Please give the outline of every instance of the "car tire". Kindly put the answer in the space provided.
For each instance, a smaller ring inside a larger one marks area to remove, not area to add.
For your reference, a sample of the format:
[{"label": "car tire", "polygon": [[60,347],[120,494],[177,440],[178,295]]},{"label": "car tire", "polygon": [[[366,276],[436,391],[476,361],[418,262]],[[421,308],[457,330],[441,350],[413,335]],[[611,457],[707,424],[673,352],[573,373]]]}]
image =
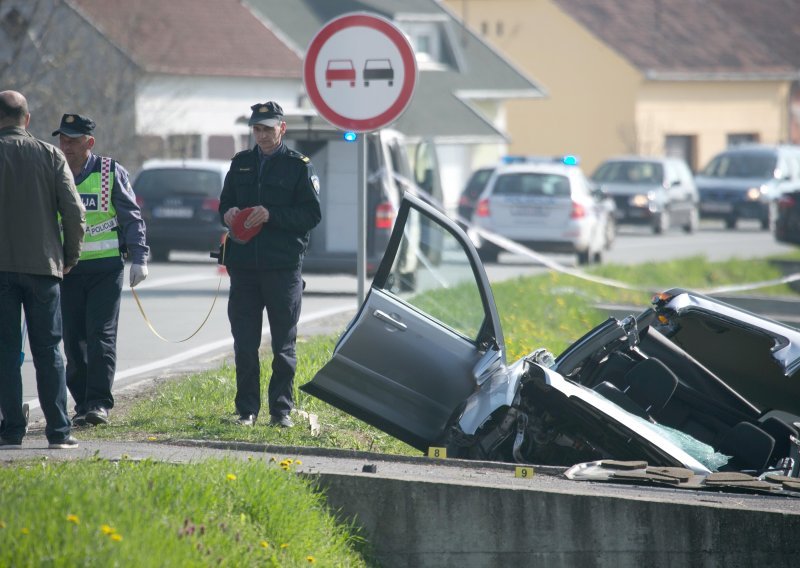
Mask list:
[{"label": "car tire", "polygon": [[478,254],[480,259],[485,263],[496,263],[500,252],[497,246],[488,243],[481,246],[478,250]]},{"label": "car tire", "polygon": [[662,211],[658,216],[655,221],[652,228],[654,234],[664,234],[669,229],[670,225],[670,216],[668,211]]},{"label": "car tire", "polygon": [[684,232],[688,234],[692,234],[696,232],[699,228],[699,212],[697,208],[692,208],[689,213],[689,218],[687,222],[683,227]]},{"label": "car tire", "polygon": [[726,230],[727,229],[735,229],[737,225],[738,219],[736,216],[729,216],[731,217],[726,217],[724,221]]},{"label": "car tire", "polygon": [[589,249],[584,251],[579,251],[577,254],[577,261],[578,265],[583,266],[589,265],[592,259],[592,254],[591,256]]},{"label": "car tire", "polygon": [[168,262],[170,250],[168,248],[156,247],[150,246],[149,259],[150,261],[159,262]]}]

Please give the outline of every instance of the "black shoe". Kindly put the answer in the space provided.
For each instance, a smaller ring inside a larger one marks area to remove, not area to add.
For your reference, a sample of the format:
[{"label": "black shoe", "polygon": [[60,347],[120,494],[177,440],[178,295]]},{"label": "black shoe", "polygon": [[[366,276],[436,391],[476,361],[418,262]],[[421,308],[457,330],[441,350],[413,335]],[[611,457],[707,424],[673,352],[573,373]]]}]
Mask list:
[{"label": "black shoe", "polygon": [[72,425],[77,427],[87,426],[86,413],[76,413],[72,419]]},{"label": "black shoe", "polygon": [[241,414],[237,420],[237,424],[244,426],[254,426],[256,419],[256,415],[252,414]]},{"label": "black shoe", "polygon": [[108,423],[108,412],[105,408],[97,407],[87,412],[85,416],[85,422],[92,425],[100,425]]},{"label": "black shoe", "polygon": [[22,449],[22,439],[16,440],[12,440],[0,438],[0,450]]},{"label": "black shoe", "polygon": [[51,449],[75,449],[79,447],[79,442],[71,435],[60,441],[56,442],[50,442],[48,447]]},{"label": "black shoe", "polygon": [[290,428],[294,425],[292,419],[287,415],[280,415],[282,416],[271,415],[270,420],[270,425],[278,426],[284,428]]}]

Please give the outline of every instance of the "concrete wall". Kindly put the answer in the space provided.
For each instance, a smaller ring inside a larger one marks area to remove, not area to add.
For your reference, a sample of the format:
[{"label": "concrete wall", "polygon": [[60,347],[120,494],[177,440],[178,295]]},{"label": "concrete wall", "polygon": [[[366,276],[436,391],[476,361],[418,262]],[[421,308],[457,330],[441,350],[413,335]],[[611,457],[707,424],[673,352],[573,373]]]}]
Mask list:
[{"label": "concrete wall", "polygon": [[746,509],[742,503],[723,507],[713,493],[704,499],[694,499],[691,503],[649,499],[632,487],[627,498],[529,489],[412,481],[365,476],[323,474],[318,478],[331,507],[364,526],[366,539],[374,546],[377,561],[385,568],[508,567],[513,566],[562,567],[723,566],[727,568],[762,565],[775,568],[797,566],[800,555],[800,510],[792,514]]}]

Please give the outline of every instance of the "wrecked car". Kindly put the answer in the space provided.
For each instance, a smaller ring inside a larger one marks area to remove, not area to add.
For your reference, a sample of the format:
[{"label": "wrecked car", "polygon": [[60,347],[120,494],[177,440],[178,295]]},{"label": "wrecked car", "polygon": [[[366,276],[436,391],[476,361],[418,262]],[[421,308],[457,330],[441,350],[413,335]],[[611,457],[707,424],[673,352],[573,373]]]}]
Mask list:
[{"label": "wrecked car", "polygon": [[[606,459],[644,460],[652,466],[681,467],[700,475],[718,471],[777,472],[797,478],[800,464],[800,331],[687,290],[673,289],[656,296],[651,307],[622,319],[610,318],[584,335],[557,357],[541,348],[512,363],[507,362],[502,330],[487,276],[471,241],[456,223],[414,196],[404,196],[390,242],[365,301],[340,338],[328,363],[301,389],[425,452],[429,447],[445,447],[449,457],[561,466]],[[430,245],[415,248],[420,257],[412,278],[401,269],[403,253],[411,246],[403,232],[406,224],[423,225]],[[422,251],[438,248],[436,255],[424,255]]]}]

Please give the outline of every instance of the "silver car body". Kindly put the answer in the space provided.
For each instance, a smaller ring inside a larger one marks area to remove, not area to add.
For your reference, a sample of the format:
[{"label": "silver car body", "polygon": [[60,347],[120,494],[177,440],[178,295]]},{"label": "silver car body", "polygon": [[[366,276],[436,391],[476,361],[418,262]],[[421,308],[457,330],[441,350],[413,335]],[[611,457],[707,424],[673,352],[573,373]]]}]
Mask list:
[{"label": "silver car body", "polygon": [[[674,290],[660,296],[652,307],[622,320],[608,318],[555,358],[540,349],[510,365],[506,361],[503,335],[488,278],[471,241],[455,222],[409,194],[403,198],[395,230],[365,302],[340,339],[329,361],[303,389],[425,452],[431,446],[444,446],[452,456],[566,466],[599,459],[647,460],[651,465],[684,467],[701,474],[726,466],[729,456],[755,468],[781,466],[796,476],[800,458],[789,437],[799,435],[794,421],[800,422],[799,331],[690,292]],[[404,225],[411,221],[436,237],[437,255],[425,256],[421,247],[411,290],[398,260],[405,247]],[[729,439],[742,432],[757,435],[747,456],[722,453],[739,442]],[[663,380],[673,381],[664,392]]]}]

